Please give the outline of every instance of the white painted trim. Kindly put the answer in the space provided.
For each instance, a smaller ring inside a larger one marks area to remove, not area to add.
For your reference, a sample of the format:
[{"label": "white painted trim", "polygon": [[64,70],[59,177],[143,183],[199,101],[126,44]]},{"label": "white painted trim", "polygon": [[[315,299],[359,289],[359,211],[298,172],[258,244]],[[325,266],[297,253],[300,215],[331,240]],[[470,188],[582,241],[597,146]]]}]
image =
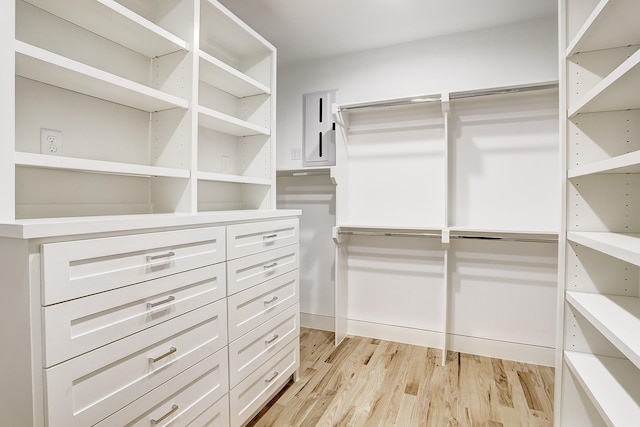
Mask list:
[{"label": "white painted trim", "polygon": [[[448,350],[464,353],[547,366],[555,366],[555,348],[510,342],[451,334],[447,334]],[[348,334],[409,344],[437,348],[441,348],[442,336],[441,332],[365,322],[349,319],[348,324]]]},{"label": "white painted trim", "polygon": [[552,347],[546,347],[512,342],[500,341],[488,339],[458,335],[448,334],[449,350],[489,357],[521,362],[552,367],[555,366],[555,349]]},{"label": "white painted trim", "polygon": [[348,319],[347,324],[347,331],[348,335],[354,335],[415,345],[437,348],[441,348],[442,340],[442,333],[440,332],[417,329],[391,325],[374,323]]},{"label": "white painted trim", "polygon": [[320,315],[308,313],[304,313],[300,312],[300,323],[301,327],[309,328],[314,329],[326,331],[334,331],[335,327],[335,318],[331,316]]}]

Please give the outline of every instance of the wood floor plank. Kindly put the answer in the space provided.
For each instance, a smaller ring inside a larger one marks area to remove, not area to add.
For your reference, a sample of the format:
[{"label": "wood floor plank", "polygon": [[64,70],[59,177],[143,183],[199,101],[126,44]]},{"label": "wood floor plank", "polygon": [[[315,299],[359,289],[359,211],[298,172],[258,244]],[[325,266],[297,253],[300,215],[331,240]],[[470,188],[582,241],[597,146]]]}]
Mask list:
[{"label": "wood floor plank", "polygon": [[554,372],[552,368],[452,352],[448,352],[446,366],[440,366],[440,350],[388,341],[360,337],[348,336],[338,348],[333,345],[334,333],[301,328],[301,365],[298,382],[288,384],[248,425],[254,427],[334,427],[338,426],[361,427],[383,427],[388,426],[411,427],[551,427],[553,417],[553,391]]}]

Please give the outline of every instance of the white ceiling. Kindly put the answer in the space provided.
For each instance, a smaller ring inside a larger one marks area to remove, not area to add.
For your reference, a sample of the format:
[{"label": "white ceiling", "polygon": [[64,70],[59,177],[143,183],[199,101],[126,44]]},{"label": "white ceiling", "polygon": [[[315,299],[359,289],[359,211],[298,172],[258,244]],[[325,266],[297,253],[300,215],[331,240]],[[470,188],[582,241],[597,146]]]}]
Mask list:
[{"label": "white ceiling", "polygon": [[516,23],[557,14],[557,0],[218,0],[224,5],[278,48],[279,64],[348,53],[433,37]]}]

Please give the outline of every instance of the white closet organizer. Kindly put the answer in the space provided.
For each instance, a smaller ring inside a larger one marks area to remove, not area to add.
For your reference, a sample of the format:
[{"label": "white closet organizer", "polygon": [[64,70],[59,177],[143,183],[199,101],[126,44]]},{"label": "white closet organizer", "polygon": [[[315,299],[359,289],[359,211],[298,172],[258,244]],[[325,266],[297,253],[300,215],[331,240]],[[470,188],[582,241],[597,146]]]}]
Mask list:
[{"label": "white closet organizer", "polygon": [[0,409],[3,424],[15,426],[243,425],[296,373],[299,365],[298,244],[298,210],[275,210],[275,48],[214,0],[8,0],[0,5],[0,55],[5,65],[0,72],[0,121],[5,132],[0,148],[0,299],[5,302],[0,313],[0,338],[11,345],[0,368]]},{"label": "white closet organizer", "polygon": [[[276,49],[214,0],[178,0],[167,2],[120,0],[101,0],[81,2],[52,2],[40,0],[15,0],[15,100],[7,100],[7,108],[15,113],[15,156],[2,156],[0,167],[11,170],[12,180],[2,192],[1,199],[16,210],[3,215],[3,220],[100,215],[167,213],[192,213],[217,210],[272,209],[275,205],[275,77]],[[62,145],[54,156],[41,145],[41,128],[62,131]]]},{"label": "white closet organizer", "polygon": [[[557,189],[558,146],[557,137],[557,86],[551,82],[529,85],[393,99],[333,106],[338,127],[337,162],[334,173],[337,184],[337,225],[333,232],[336,243],[336,339],[338,343],[348,332],[404,340],[443,349],[443,362],[447,348],[553,365],[555,295],[557,276],[557,207],[560,199]],[[498,310],[503,305],[516,307],[512,310]],[[375,310],[376,300],[385,302]],[[411,301],[401,295],[413,295]]]},{"label": "white closet organizer", "polygon": [[198,152],[197,176],[198,182],[198,211],[227,209],[275,207],[275,191],[272,187],[275,180],[275,129],[275,83],[276,55],[274,47],[224,9],[211,2],[203,2],[200,21],[199,54],[199,77],[197,86]]},{"label": "white closet organizer", "polygon": [[640,31],[634,18],[640,13],[640,3],[630,0],[575,1],[563,0],[560,9],[562,107],[561,112],[565,172],[565,213],[560,261],[562,285],[559,292],[559,332],[556,376],[556,426],[635,426],[640,415],[640,293],[638,282],[640,271],[640,228],[637,196],[640,166],[640,97],[637,92]]},{"label": "white closet organizer", "polygon": [[105,218],[67,219],[0,224],[0,266],[4,274],[0,297],[11,302],[0,314],[0,336],[12,343],[12,351],[3,358],[2,378],[9,382],[1,387],[3,420],[8,425],[50,426],[123,425],[138,422],[155,425],[153,420],[187,425],[241,426],[247,423],[297,371],[299,366],[298,241],[297,211],[265,211],[259,213],[217,213],[182,216],[120,216],[118,220]]}]

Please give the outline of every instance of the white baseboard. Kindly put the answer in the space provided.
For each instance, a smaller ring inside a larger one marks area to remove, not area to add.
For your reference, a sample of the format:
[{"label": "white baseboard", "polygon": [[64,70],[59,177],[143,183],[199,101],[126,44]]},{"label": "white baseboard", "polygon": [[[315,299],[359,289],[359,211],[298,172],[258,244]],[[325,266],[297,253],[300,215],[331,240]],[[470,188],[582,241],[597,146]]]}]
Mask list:
[{"label": "white baseboard", "polygon": [[347,325],[347,334],[390,341],[435,348],[442,348],[443,340],[441,332],[430,331],[404,327],[353,320],[349,319]]},{"label": "white baseboard", "polygon": [[493,340],[483,338],[471,337],[459,335],[448,334],[448,350],[496,358],[552,367],[555,365],[555,349],[551,347],[547,347],[518,343]]},{"label": "white baseboard", "polygon": [[333,316],[327,316],[300,312],[300,326],[308,328],[333,332],[335,328],[335,321]]},{"label": "white baseboard", "polygon": [[[555,348],[518,343],[499,341],[488,339],[449,334],[447,334],[447,350],[477,355],[547,366],[555,366]],[[352,320],[348,320],[348,334],[353,335],[398,342],[435,348],[442,348],[443,340],[441,332],[432,331]]]}]

